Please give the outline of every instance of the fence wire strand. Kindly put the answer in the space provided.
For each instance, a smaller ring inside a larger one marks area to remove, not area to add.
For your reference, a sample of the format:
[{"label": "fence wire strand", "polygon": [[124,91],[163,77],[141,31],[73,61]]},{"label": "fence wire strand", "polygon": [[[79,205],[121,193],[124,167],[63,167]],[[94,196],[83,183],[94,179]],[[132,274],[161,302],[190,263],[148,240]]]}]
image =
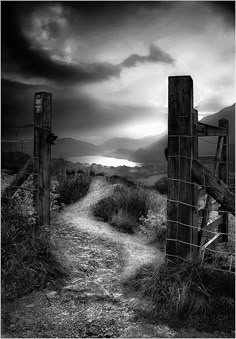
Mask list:
[{"label": "fence wire strand", "polygon": [[[174,182],[178,183],[176,187],[177,191],[175,195],[176,199],[167,197],[167,202],[173,203],[177,205],[176,214],[176,221],[167,217],[167,223],[175,224],[176,234],[172,234],[172,236],[166,238],[166,242],[174,242],[177,244],[182,244],[190,246],[192,248],[197,248],[200,253],[200,257],[202,261],[202,265],[205,265],[204,258],[206,253],[212,253],[213,255],[226,256],[225,260],[227,265],[229,259],[229,269],[225,269],[216,267],[211,267],[212,269],[224,272],[229,272],[235,274],[233,270],[233,262],[235,259],[235,253],[229,250],[222,250],[222,248],[217,248],[215,249],[207,247],[209,242],[217,236],[229,236],[232,243],[235,243],[235,231],[231,232],[227,228],[225,232],[221,232],[219,227],[222,223],[223,219],[219,220],[219,224],[213,224],[216,220],[220,219],[223,214],[226,214],[228,220],[228,215],[233,213],[232,212],[221,208],[221,204],[217,202],[214,198],[211,198],[211,208],[208,203],[207,205],[209,194],[205,191],[213,186],[207,185],[206,178],[204,171],[202,169],[202,176],[204,181],[203,185],[199,185],[198,183],[186,180],[180,179],[180,165],[181,159],[187,159],[191,161],[199,161],[199,158],[195,158],[191,156],[182,155],[180,151],[180,146],[181,138],[189,138],[208,143],[218,145],[219,139],[217,136],[211,136],[218,139],[215,141],[207,140],[204,138],[199,138],[198,135],[167,135],[170,137],[178,138],[178,149],[172,154],[168,155],[168,159],[176,159],[178,170],[178,174],[179,178],[175,178],[167,177],[168,185]],[[182,183],[193,187],[197,187],[206,193],[202,195],[198,194],[198,206],[185,201],[180,201],[180,184]],[[198,213],[207,212],[206,216],[202,215],[198,221],[197,225],[193,225],[179,221],[179,208],[181,204],[190,207]],[[178,239],[178,235],[179,225],[195,230],[201,231],[201,241],[199,244],[188,242]],[[218,161],[222,164],[233,163],[228,161],[221,161],[217,159],[216,154],[213,155],[205,155],[206,158],[204,162],[204,154],[202,158],[203,163],[209,164],[209,167],[206,166],[213,176],[218,177],[211,172],[215,169],[209,169]],[[170,257],[188,261],[188,259],[184,258],[177,254],[172,254],[166,253],[167,259],[168,261]],[[223,183],[230,189],[235,188],[235,181],[230,182],[230,175],[229,174],[228,183]],[[219,215],[212,220],[211,212],[215,212]],[[235,145],[223,142],[222,147],[226,146],[230,147]],[[202,227],[202,220],[206,217],[204,227]],[[218,205],[216,210],[216,205],[213,210],[212,203]],[[206,229],[212,225],[216,229]],[[202,241],[206,241],[205,245],[207,246],[202,245]],[[202,207],[199,206],[200,204],[199,197],[201,200]],[[210,159],[206,157],[212,157]]]}]

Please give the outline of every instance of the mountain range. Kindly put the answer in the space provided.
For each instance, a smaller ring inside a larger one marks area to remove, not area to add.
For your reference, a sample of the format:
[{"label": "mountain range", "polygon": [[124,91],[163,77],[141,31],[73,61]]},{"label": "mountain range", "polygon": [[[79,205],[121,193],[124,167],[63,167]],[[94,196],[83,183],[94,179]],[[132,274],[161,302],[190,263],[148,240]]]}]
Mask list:
[{"label": "mountain range", "polygon": [[[147,164],[153,163],[166,164],[166,160],[164,154],[164,150],[168,142],[167,132],[166,131],[158,135],[148,136],[140,139],[124,138],[114,138],[106,141],[100,145],[96,145],[86,142],[69,138],[60,138],[55,141],[55,145],[52,148],[52,158],[62,158],[66,159],[70,157],[77,157],[89,155],[100,155],[126,159],[137,162]],[[230,161],[234,163],[235,159],[235,104],[225,108],[214,114],[204,117],[200,122],[217,126],[219,119],[224,118],[229,120],[229,132],[230,154]],[[24,143],[20,142],[11,142],[11,143],[2,141],[2,152],[22,152],[31,155],[33,154],[33,143],[31,142]],[[214,155],[216,147],[217,146],[211,142],[217,142],[217,137],[201,137],[199,140],[199,155]]]},{"label": "mountain range", "polygon": [[[165,147],[167,147],[168,139],[167,133],[160,138],[160,139],[144,148],[141,148],[131,154],[129,159],[136,162],[147,163],[166,163],[164,152]],[[229,120],[229,145],[230,161],[234,163],[235,159],[235,103],[233,105],[225,108],[214,114],[207,116],[200,120],[203,123],[211,125],[218,126],[218,120],[224,118]],[[199,155],[214,155],[216,150],[216,145],[213,143],[217,142],[217,137],[200,137],[199,140]]]}]

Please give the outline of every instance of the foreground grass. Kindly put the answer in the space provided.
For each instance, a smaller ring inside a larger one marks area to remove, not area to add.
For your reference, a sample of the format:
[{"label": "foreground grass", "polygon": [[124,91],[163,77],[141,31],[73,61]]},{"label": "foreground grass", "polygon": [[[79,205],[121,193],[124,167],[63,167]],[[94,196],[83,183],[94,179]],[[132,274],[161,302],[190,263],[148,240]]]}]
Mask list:
[{"label": "foreground grass", "polygon": [[17,201],[13,201],[11,206],[2,205],[1,226],[1,265],[2,287],[2,296],[11,299],[19,297],[36,289],[44,288],[45,286],[58,284],[60,285],[69,274],[69,270],[63,256],[57,250],[52,238],[46,228],[41,228],[39,233],[35,231],[35,218],[22,214]]},{"label": "foreground grass", "polygon": [[125,288],[131,291],[138,293],[139,296],[148,298],[152,303],[154,307],[151,313],[144,315],[151,321],[158,321],[162,320],[175,327],[186,326],[192,326],[200,330],[206,330],[210,331],[219,330],[228,330],[229,332],[234,329],[234,324],[235,314],[234,310],[235,306],[235,278],[233,274],[219,272],[210,267],[202,267],[198,261],[190,262],[179,263],[171,266],[164,264],[160,266],[152,264],[144,266],[140,269],[124,283]]}]

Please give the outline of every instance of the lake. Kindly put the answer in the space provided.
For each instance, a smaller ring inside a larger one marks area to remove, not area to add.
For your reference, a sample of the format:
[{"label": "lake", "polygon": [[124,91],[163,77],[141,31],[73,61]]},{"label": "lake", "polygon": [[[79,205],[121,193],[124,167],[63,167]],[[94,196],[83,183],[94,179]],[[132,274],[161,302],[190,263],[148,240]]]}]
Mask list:
[{"label": "lake", "polygon": [[142,163],[138,163],[134,162],[124,159],[119,159],[111,157],[107,157],[95,155],[96,156],[91,156],[71,157],[66,159],[69,161],[74,163],[81,162],[79,163],[84,163],[93,164],[93,163],[104,166],[110,166],[108,167],[114,166],[112,167],[124,166],[131,167],[140,166],[138,167],[142,166]]}]

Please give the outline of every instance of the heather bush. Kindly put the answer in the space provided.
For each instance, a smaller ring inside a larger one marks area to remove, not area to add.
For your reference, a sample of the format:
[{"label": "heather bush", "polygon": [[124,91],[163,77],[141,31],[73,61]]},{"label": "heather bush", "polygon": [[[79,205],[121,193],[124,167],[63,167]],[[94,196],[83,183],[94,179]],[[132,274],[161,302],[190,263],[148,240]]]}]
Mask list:
[{"label": "heather bush", "polygon": [[75,202],[79,200],[84,197],[87,193],[89,189],[92,178],[89,176],[82,173],[78,174],[80,175],[67,176],[67,178],[60,178],[58,179],[59,183],[57,187],[56,192],[58,195],[58,200],[59,204],[70,204]]},{"label": "heather bush", "polygon": [[163,250],[165,246],[166,232],[166,220],[167,216],[166,211],[166,203],[167,201],[165,197],[154,190],[148,190],[149,202],[149,208],[147,216],[142,216],[139,220],[138,233],[147,240],[147,243],[152,244],[157,244]]},{"label": "heather bush", "polygon": [[149,200],[148,192],[142,189],[138,188],[129,187],[125,185],[121,184],[116,184],[113,194],[101,200],[94,206],[93,211],[94,215],[103,219],[103,221],[111,223],[111,224],[128,232],[133,232],[133,227],[137,227],[140,216],[146,216],[148,212],[149,206],[150,201]]},{"label": "heather bush", "polygon": [[142,216],[139,220],[139,226],[138,230],[140,234],[146,238],[148,243],[151,244],[155,243],[159,245],[162,249],[164,247],[166,238],[166,213],[165,211],[161,213],[161,211],[157,213],[151,210],[149,210],[147,216],[147,217]]}]

